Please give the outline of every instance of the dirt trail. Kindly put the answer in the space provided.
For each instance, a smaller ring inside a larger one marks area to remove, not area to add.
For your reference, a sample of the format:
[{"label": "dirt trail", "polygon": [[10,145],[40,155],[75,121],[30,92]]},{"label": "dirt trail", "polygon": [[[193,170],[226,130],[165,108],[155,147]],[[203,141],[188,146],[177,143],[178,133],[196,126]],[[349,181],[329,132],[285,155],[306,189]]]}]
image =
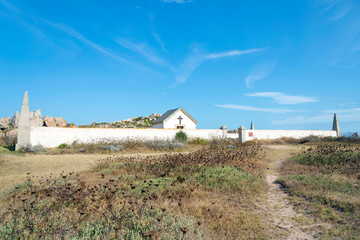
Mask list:
[{"label": "dirt trail", "polygon": [[[288,195],[282,190],[280,185],[276,181],[279,177],[280,173],[279,173],[281,164],[291,157],[291,153],[297,149],[295,146],[269,146],[267,152],[268,157],[271,162],[267,172],[266,180],[269,185],[269,189],[267,195],[267,200],[265,210],[270,218],[270,223],[273,227],[274,234],[282,239],[314,239],[313,236],[303,231],[304,229],[314,227],[314,226],[309,224],[300,226],[298,222],[296,222],[295,218],[304,219],[303,215],[296,212],[293,205],[289,202]],[[310,216],[306,216],[307,220]]]}]

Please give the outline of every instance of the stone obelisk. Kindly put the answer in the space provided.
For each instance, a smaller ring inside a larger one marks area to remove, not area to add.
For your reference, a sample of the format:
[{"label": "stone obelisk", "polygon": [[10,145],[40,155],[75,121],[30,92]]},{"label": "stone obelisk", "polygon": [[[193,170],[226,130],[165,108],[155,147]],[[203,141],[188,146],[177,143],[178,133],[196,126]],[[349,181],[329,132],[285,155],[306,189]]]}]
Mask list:
[{"label": "stone obelisk", "polygon": [[256,130],[254,128],[254,124],[252,120],[251,123],[250,130]]},{"label": "stone obelisk", "polygon": [[29,107],[28,94],[29,93],[25,92],[23,100],[23,102],[20,115],[18,130],[18,137],[16,146],[16,150],[26,147],[31,145],[30,139],[31,127],[30,114]]},{"label": "stone obelisk", "polygon": [[337,137],[340,137],[341,135],[341,131],[338,120],[336,113],[335,112],[333,122],[333,126],[332,130],[335,131],[336,131]]}]

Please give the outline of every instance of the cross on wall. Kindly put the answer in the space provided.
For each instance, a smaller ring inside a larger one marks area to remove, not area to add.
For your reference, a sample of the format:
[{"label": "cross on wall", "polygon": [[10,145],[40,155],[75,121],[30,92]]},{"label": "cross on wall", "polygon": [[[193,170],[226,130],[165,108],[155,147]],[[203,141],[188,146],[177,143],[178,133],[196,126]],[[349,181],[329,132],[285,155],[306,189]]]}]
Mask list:
[{"label": "cross on wall", "polygon": [[179,124],[181,124],[181,120],[183,120],[183,119],[180,115],[177,119],[179,120]]}]

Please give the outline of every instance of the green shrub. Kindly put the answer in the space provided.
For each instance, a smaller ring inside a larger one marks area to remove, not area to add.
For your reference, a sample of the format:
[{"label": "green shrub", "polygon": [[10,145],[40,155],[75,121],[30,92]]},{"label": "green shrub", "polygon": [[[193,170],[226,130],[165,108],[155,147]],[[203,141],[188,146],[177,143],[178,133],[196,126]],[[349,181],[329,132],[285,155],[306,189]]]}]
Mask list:
[{"label": "green shrub", "polygon": [[188,138],[186,133],[182,131],[178,131],[180,132],[177,132],[175,136],[175,140],[183,142],[186,142]]},{"label": "green shrub", "polygon": [[58,148],[60,149],[64,149],[68,147],[69,146],[65,143],[63,143],[59,145]]},{"label": "green shrub", "polygon": [[205,145],[209,143],[209,141],[205,139],[200,138],[196,138],[194,141],[196,144]]}]

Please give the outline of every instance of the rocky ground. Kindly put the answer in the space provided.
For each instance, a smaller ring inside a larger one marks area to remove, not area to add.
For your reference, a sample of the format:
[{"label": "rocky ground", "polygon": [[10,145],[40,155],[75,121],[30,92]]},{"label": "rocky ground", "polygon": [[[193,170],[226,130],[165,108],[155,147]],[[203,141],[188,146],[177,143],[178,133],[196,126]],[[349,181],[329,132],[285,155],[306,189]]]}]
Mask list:
[{"label": "rocky ground", "polygon": [[[42,117],[41,111],[39,110],[35,110],[37,111],[30,112],[30,114],[31,126],[38,127],[63,127],[67,126],[66,121],[61,117],[55,117],[48,116]],[[18,111],[17,110],[13,117],[0,118],[0,138],[6,137],[6,138],[10,139],[10,142],[12,142],[11,138],[12,139],[16,140],[17,134],[17,130],[19,123],[20,116]]]}]

